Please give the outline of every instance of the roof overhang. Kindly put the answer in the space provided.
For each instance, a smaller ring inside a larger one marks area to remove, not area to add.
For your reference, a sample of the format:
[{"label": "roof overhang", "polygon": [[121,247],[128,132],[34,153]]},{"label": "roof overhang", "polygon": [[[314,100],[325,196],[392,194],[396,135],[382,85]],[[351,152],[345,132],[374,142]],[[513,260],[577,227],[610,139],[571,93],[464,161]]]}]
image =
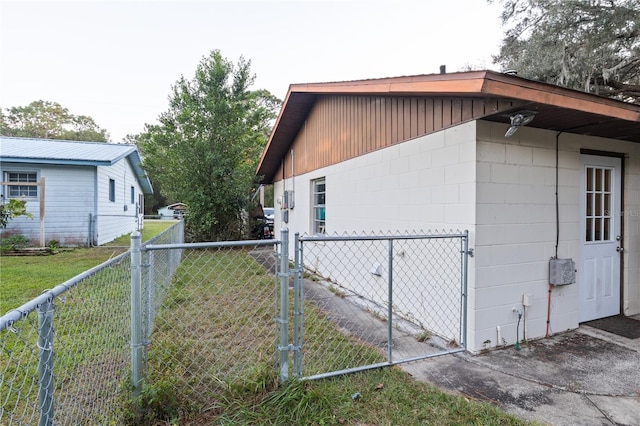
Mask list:
[{"label": "roof overhang", "polygon": [[[636,142],[640,142],[640,106],[553,85],[530,80],[515,76],[491,71],[474,71],[461,73],[437,74],[327,83],[295,84],[290,86],[271,134],[260,160],[256,174],[264,177],[264,182],[271,183],[281,161],[290,147],[318,96],[327,95],[400,96],[435,96],[472,97],[518,101],[518,108],[536,111],[536,119],[528,126],[538,128]],[[502,111],[481,118],[491,121],[509,123],[508,111]]]}]

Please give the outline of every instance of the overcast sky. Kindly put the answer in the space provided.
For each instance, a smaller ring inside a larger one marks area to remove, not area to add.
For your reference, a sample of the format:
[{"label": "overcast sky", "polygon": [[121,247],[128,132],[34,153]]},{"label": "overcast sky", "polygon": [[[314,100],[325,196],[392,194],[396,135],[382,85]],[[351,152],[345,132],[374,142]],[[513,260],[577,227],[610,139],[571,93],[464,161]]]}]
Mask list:
[{"label": "overcast sky", "polygon": [[145,123],[155,123],[158,115],[167,109],[171,86],[182,76],[191,79],[200,60],[215,48],[235,64],[240,56],[251,61],[251,68],[256,77],[255,89],[266,89],[281,99],[285,97],[289,84],[348,80],[437,73],[440,65],[446,64],[449,73],[470,65],[476,68],[496,69],[491,60],[491,54],[497,54],[502,36],[499,4],[488,5],[485,0],[295,1],[204,1],[60,1],[0,0],[0,107],[24,106],[35,100],[56,101],[76,115],[89,115],[111,134],[111,140],[118,143],[125,135],[143,132]]}]

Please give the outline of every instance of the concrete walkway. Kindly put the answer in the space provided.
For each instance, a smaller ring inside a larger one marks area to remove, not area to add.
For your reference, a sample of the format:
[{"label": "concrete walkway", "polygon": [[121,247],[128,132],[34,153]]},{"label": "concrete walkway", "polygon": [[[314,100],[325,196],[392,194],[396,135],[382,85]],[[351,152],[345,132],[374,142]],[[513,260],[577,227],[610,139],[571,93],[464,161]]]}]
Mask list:
[{"label": "concrete walkway", "polygon": [[583,326],[579,329],[545,339],[536,340],[520,347],[519,351],[509,347],[474,356],[463,354],[444,356],[403,365],[402,368],[417,379],[430,382],[441,388],[476,399],[490,402],[520,418],[552,425],[640,425],[640,339],[628,339],[592,328]]}]

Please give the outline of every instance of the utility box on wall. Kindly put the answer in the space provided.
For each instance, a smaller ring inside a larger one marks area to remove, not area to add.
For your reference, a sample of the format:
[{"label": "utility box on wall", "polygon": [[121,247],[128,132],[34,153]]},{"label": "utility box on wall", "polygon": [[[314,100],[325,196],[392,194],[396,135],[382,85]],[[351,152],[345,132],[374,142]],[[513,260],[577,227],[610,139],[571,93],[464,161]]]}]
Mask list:
[{"label": "utility box on wall", "polygon": [[576,273],[575,264],[572,259],[565,259],[551,258],[549,265],[549,283],[552,285],[568,285],[576,282]]},{"label": "utility box on wall", "polygon": [[282,208],[285,209],[292,209],[295,207],[294,192],[294,191],[289,190],[284,192],[282,200]]}]

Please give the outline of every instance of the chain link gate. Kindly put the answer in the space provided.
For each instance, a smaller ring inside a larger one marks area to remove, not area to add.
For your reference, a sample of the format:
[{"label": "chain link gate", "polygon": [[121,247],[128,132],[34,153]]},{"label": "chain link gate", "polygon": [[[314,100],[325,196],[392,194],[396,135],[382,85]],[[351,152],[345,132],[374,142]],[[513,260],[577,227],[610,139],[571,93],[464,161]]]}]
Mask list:
[{"label": "chain link gate", "polygon": [[[466,344],[467,261],[472,252],[468,247],[468,231],[462,233],[371,236],[296,236],[293,251],[293,269],[288,271],[283,261],[280,276],[280,380],[290,377],[289,354],[293,357],[293,377],[308,379],[321,378],[465,351]],[[285,301],[286,294],[292,294],[294,301]],[[283,260],[288,256],[283,246]],[[290,315],[287,311],[289,304],[293,308]]]}]

